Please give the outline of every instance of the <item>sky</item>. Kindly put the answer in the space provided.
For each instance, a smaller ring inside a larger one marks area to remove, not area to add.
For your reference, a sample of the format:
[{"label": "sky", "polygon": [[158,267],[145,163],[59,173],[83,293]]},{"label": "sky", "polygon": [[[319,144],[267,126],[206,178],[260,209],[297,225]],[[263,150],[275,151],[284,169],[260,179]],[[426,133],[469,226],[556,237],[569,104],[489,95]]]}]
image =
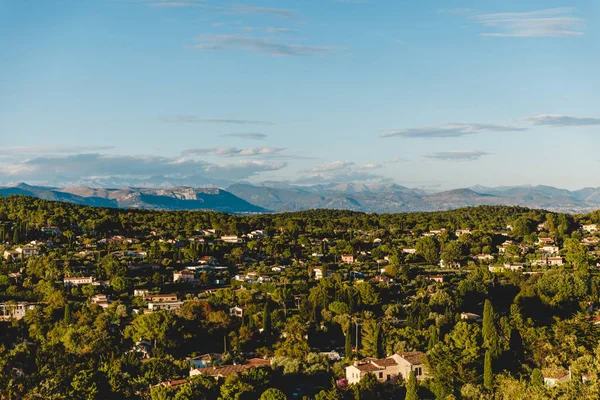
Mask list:
[{"label": "sky", "polygon": [[474,186],[550,185],[570,189],[600,185],[600,80],[597,73],[600,62],[600,3],[596,0],[471,0],[235,0],[60,0],[44,1],[0,0],[0,185],[22,182],[61,186],[80,184],[107,186],[176,184],[198,186],[273,181],[304,185],[337,182],[395,183],[410,187],[447,189]]}]

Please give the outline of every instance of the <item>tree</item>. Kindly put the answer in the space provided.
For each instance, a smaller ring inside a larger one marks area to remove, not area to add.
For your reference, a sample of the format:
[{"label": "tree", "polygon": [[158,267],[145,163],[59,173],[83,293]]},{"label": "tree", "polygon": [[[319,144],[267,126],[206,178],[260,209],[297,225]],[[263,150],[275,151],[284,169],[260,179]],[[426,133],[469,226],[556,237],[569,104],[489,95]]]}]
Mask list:
[{"label": "tree", "polygon": [[460,242],[456,241],[451,241],[446,244],[443,249],[441,253],[441,258],[446,265],[450,265],[455,263],[455,262],[459,261],[462,254],[462,246]]},{"label": "tree", "polygon": [[431,236],[427,236],[418,240],[416,244],[416,252],[425,258],[426,262],[432,265],[436,265],[439,261],[440,253],[439,243],[435,237]]},{"label": "tree", "polygon": [[176,328],[176,320],[172,313],[165,311],[160,311],[151,313],[139,315],[125,331],[125,336],[137,341],[145,339],[153,341],[155,349],[157,344],[167,340],[168,339],[175,339],[172,334]]},{"label": "tree", "polygon": [[350,325],[352,324],[349,324],[348,328],[345,333],[345,357],[349,360],[353,352],[351,338],[351,330]]},{"label": "tree", "polygon": [[428,350],[431,350],[439,341],[439,333],[438,329],[435,325],[431,325],[429,329],[429,333]]},{"label": "tree", "polygon": [[416,376],[414,371],[410,371],[409,378],[406,387],[406,393],[405,400],[419,400],[418,391],[418,386]]},{"label": "tree", "polygon": [[260,396],[260,400],[286,400],[287,398],[285,394],[280,390],[275,388],[269,388]]},{"label": "tree", "polygon": [[362,328],[362,348],[361,352],[364,356],[369,357],[381,358],[383,353],[381,336],[381,324],[374,319],[370,319],[364,321]]},{"label": "tree", "polygon": [[491,351],[494,357],[498,355],[500,351],[498,340],[498,334],[495,323],[495,316],[492,304],[490,300],[486,299],[484,304],[483,323],[482,331],[483,341],[483,347]]},{"label": "tree", "polygon": [[269,302],[267,301],[264,306],[263,313],[263,332],[266,336],[271,334],[272,326],[271,315],[270,311]]},{"label": "tree", "polygon": [[492,370],[492,360],[491,351],[488,349],[485,354],[484,365],[484,373],[483,377],[484,381],[484,387],[488,390],[492,390],[493,373]]},{"label": "tree", "polygon": [[535,386],[542,386],[544,383],[544,379],[541,370],[537,368],[536,368],[532,371],[531,380],[532,384]]}]

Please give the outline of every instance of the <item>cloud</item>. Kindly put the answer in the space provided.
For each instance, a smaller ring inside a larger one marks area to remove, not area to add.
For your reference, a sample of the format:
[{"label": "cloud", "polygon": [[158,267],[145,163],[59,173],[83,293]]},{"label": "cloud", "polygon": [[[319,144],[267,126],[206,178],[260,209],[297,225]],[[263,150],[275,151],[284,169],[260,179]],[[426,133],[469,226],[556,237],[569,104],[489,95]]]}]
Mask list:
[{"label": "cloud", "polygon": [[390,131],[379,135],[379,137],[386,138],[392,137],[415,138],[451,138],[483,133],[494,132],[505,132],[524,131],[528,129],[513,126],[492,124],[468,123],[452,123],[438,127],[409,128]]},{"label": "cloud", "polygon": [[288,28],[263,27],[245,27],[241,29],[245,32],[266,32],[271,34],[282,33],[296,33],[300,31]]},{"label": "cloud", "polygon": [[362,165],[357,169],[362,170],[370,170],[382,168],[382,166],[381,164],[373,163],[367,163]]},{"label": "cloud", "polygon": [[600,125],[600,118],[584,117],[569,116],[556,114],[539,114],[526,118],[527,121],[534,125],[538,125],[558,127],[592,126]]},{"label": "cloud", "polygon": [[18,147],[0,147],[0,155],[29,154],[56,154],[71,153],[94,152],[105,150],[110,150],[116,148],[113,146],[20,146]]},{"label": "cloud", "polygon": [[209,34],[198,37],[199,44],[193,46],[195,49],[217,51],[236,49],[267,54],[273,56],[280,56],[293,57],[308,56],[327,55],[341,51],[343,48],[332,46],[313,46],[278,42],[268,39],[237,35],[219,35]]},{"label": "cloud", "polygon": [[191,123],[203,123],[226,124],[253,125],[273,125],[273,122],[256,120],[225,119],[201,119],[193,115],[175,115],[171,116],[162,116],[158,117],[159,120],[166,123],[184,124]]},{"label": "cloud", "polygon": [[260,7],[244,5],[234,5],[229,13],[238,14],[252,14],[273,15],[281,17],[288,17],[294,14],[296,10],[290,9],[275,8],[265,7]]},{"label": "cloud", "polygon": [[307,171],[308,172],[318,173],[319,172],[327,172],[336,171],[349,168],[355,164],[354,162],[346,161],[334,161],[332,162],[326,163],[315,166]]},{"label": "cloud", "polygon": [[479,159],[484,156],[492,154],[487,152],[482,151],[462,150],[457,151],[452,151],[438,152],[426,154],[425,153],[424,157],[430,159],[444,161],[474,161]]},{"label": "cloud", "polygon": [[7,178],[11,181],[54,181],[58,179],[70,182],[84,179],[108,177],[131,178],[148,178],[156,176],[161,176],[182,179],[193,177],[203,177],[206,181],[223,180],[237,180],[249,178],[262,172],[279,170],[287,166],[287,163],[279,161],[243,160],[234,163],[220,164],[213,164],[200,160],[172,157],[166,157],[147,155],[110,155],[94,153],[73,155],[36,157],[9,164],[0,164],[0,177]]},{"label": "cloud", "polygon": [[553,8],[527,12],[489,13],[478,13],[471,10],[462,14],[468,16],[471,20],[486,28],[490,28],[494,31],[481,33],[482,36],[503,37],[571,37],[583,35],[584,20],[573,16],[573,8]]},{"label": "cloud", "polygon": [[203,148],[189,149],[182,152],[183,156],[213,154],[222,157],[251,157],[256,156],[269,155],[282,152],[285,148],[261,147],[253,147],[244,149],[240,149],[232,147],[216,147],[214,148]]},{"label": "cloud", "polygon": [[391,164],[400,163],[408,161],[408,159],[406,158],[401,157],[397,157],[392,159],[384,161],[384,164]]},{"label": "cloud", "polygon": [[253,132],[249,133],[231,133],[219,135],[222,137],[229,137],[245,139],[254,140],[262,140],[266,139],[269,135],[262,133],[256,133]]},{"label": "cloud", "polygon": [[211,9],[215,7],[203,4],[204,0],[147,0],[146,2],[150,7],[161,8],[209,8]]}]

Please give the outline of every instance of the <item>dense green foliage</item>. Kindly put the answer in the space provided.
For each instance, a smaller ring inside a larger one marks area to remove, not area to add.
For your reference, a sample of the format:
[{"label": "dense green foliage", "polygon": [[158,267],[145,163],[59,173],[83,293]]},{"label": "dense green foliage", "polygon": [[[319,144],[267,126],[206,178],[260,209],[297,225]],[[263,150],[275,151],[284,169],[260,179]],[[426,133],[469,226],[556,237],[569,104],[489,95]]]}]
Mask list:
[{"label": "dense green foliage", "polygon": [[[445,212],[382,215],[320,210],[282,214],[235,216],[209,212],[173,212],[103,209],[12,196],[0,199],[0,239],[7,258],[0,263],[0,301],[7,311],[21,301],[35,305],[22,317],[0,321],[0,399],[282,399],[286,398],[335,399],[435,399],[599,398],[600,351],[596,309],[600,301],[595,234],[582,231],[579,225],[600,222],[600,213],[573,216],[515,207],[477,207]],[[394,384],[383,384],[371,373],[354,385],[347,384],[344,368],[365,357],[383,358],[398,352],[426,352],[427,379],[417,379],[414,373]],[[272,363],[216,379],[209,375],[190,376],[190,358],[205,354],[218,354],[222,365],[244,365],[254,358],[268,358]],[[150,311],[150,302],[133,290],[175,295],[181,302],[175,311]],[[203,258],[213,257],[220,268],[197,271],[193,283],[173,280],[174,272],[197,266]],[[560,266],[538,265],[536,261],[545,259],[538,239],[549,238],[560,250],[555,256],[566,262]],[[64,286],[65,277],[94,276],[99,285]],[[29,257],[9,255],[31,242],[41,253]],[[551,387],[543,379],[564,377],[569,370],[571,379]],[[488,264],[524,266],[500,273]],[[247,235],[237,243],[219,239],[226,235]],[[102,308],[92,300],[103,294],[111,301]],[[343,253],[356,256],[353,265],[340,262]],[[238,306],[244,315],[234,316],[230,311]],[[443,274],[443,282],[432,281],[432,276]],[[322,271],[322,279],[315,279],[315,269]],[[457,229],[468,229],[471,233],[458,235]],[[329,358],[334,350],[344,358]],[[249,234],[257,229],[265,232],[260,236]],[[50,232],[43,227],[56,227],[61,230]],[[440,259],[450,268],[440,269]]]}]

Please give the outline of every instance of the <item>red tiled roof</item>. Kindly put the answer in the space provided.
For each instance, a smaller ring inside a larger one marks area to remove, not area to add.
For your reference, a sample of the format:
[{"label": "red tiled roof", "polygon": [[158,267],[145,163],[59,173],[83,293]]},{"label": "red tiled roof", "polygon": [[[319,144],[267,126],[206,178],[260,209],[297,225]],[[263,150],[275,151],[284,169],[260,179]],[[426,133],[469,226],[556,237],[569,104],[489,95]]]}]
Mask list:
[{"label": "red tiled roof", "polygon": [[407,361],[412,365],[419,365],[424,364],[426,360],[426,356],[425,353],[419,352],[403,352],[401,353],[397,353],[398,355]]}]

